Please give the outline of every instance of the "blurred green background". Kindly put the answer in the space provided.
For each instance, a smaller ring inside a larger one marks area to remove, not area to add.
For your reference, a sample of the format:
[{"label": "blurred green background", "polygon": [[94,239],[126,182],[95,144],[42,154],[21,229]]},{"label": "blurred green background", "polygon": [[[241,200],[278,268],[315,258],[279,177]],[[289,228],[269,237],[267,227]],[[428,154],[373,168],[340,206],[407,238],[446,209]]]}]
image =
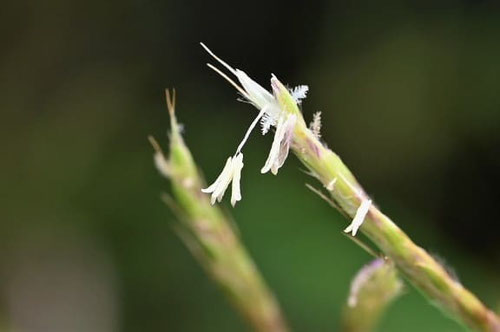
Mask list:
[{"label": "blurred green background", "polygon": [[[115,0],[107,1],[22,1],[6,0],[0,12],[0,110],[0,176],[0,329],[7,331],[238,331],[246,328],[169,227],[173,217],[158,196],[169,184],[159,177],[152,163],[152,151],[145,137],[150,134],[163,138],[168,124],[163,88],[176,87],[178,94],[178,117],[185,126],[185,139],[209,181],[214,179],[255,115],[255,109],[235,101],[236,92],[204,65],[210,59],[197,43],[202,40],[223,58],[266,86],[272,72],[289,85],[308,84],[311,91],[303,106],[306,120],[316,111],[323,111],[323,139],[345,160],[374,199],[415,241],[453,266],[461,281],[492,308],[500,307],[500,229],[498,225],[500,116],[500,7],[497,1],[300,1],[264,1],[240,2]],[[290,158],[278,177],[259,175],[272,139],[254,134],[246,148],[242,183],[244,199],[232,210],[245,243],[279,299],[295,331],[336,331],[352,275],[371,258],[340,233],[347,221],[303,186],[310,181],[295,158]],[[452,331],[463,330],[410,287],[383,317],[379,331]]]}]

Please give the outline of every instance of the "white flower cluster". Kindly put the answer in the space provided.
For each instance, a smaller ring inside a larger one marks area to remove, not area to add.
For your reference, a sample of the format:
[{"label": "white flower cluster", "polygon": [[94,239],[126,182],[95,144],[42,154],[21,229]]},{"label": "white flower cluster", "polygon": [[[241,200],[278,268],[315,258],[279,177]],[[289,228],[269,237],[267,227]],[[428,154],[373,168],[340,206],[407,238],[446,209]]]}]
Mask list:
[{"label": "white flower cluster", "polygon": [[[202,42],[201,44],[205,50],[232,74],[236,77],[240,85],[235,82],[224,73],[214,66],[210,64],[207,65],[233,85],[247,101],[256,107],[260,111],[255,119],[250,126],[238,147],[233,157],[229,157],[221,173],[214,183],[202,191],[206,193],[211,193],[211,203],[220,202],[228,186],[232,181],[232,188],[231,203],[234,207],[237,201],[241,200],[240,183],[241,173],[243,166],[243,154],[241,151],[251,132],[260,121],[262,128],[262,134],[264,135],[269,131],[272,126],[276,127],[274,138],[269,155],[260,173],[266,173],[271,171],[275,176],[284,163],[288,155],[297,117],[294,115],[282,110],[277,100],[277,89],[273,89],[273,94],[268,91],[250,78],[246,73],[241,70],[233,68],[219,58],[207,47]],[[308,90],[308,86],[302,85],[290,91],[291,95],[298,104],[305,98]],[[278,82],[277,78],[273,75],[271,79],[271,84]]]}]

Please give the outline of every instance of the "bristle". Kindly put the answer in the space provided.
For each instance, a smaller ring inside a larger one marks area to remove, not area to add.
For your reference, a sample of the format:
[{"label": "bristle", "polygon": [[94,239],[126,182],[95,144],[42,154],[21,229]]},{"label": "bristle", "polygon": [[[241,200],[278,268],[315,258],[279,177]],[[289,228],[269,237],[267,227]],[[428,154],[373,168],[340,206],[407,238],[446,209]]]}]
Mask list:
[{"label": "bristle", "polygon": [[233,68],[217,56],[207,47],[204,43],[200,42],[200,45],[215,59],[225,67],[233,74],[236,76],[236,72],[234,68]]},{"label": "bristle", "polygon": [[250,98],[248,94],[237,84],[225,74],[216,67],[209,63],[207,63],[207,66],[213,70],[225,79],[232,85],[246,98],[250,100]]}]

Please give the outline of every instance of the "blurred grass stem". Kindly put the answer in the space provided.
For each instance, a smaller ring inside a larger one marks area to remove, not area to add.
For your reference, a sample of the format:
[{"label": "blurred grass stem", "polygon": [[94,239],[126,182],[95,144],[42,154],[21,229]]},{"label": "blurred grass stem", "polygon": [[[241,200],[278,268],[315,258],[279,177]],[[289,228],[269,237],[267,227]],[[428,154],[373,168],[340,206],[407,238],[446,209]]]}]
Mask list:
[{"label": "blurred grass stem", "polygon": [[175,116],[175,90],[171,98],[167,89],[166,94],[168,110],[170,115],[171,131],[169,135],[170,147],[168,160],[164,155],[159,145],[154,138],[149,137],[155,152],[155,161],[160,173],[168,178],[171,183],[173,198],[165,194],[161,196],[165,203],[169,205],[180,221],[174,224],[174,228],[179,236],[206,271],[221,288],[236,310],[240,312],[255,331],[270,332],[284,332],[288,330],[278,304],[240,240],[230,217],[217,206],[211,205],[207,195],[203,194],[201,190],[205,183],[180,133],[180,127]]},{"label": "blurred grass stem", "polygon": [[[395,263],[400,272],[428,298],[459,320],[475,330],[496,332],[500,331],[500,321],[498,316],[490,310],[472,293],[456,280],[430,255],[423,249],[414,243],[389,217],[382,213],[378,207],[372,205],[360,229],[379,249]],[[331,205],[336,206],[342,214],[354,218],[357,210],[363,200],[368,198],[361,186],[351,172],[338,156],[321,142],[318,137],[307,126],[302,116],[295,127],[292,149],[311,174],[319,180],[325,188],[329,189],[331,183],[335,183],[335,187],[328,191],[332,201]],[[291,97],[285,101],[290,109],[296,105]]]}]

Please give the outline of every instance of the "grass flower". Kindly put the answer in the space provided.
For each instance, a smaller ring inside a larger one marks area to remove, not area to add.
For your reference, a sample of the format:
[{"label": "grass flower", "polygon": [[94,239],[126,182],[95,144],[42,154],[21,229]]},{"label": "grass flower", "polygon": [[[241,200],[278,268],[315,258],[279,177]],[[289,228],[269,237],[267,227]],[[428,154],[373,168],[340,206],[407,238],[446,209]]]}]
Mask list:
[{"label": "grass flower", "polygon": [[[240,184],[241,172],[243,165],[243,155],[241,151],[248,139],[250,134],[260,121],[263,136],[274,126],[276,130],[270,152],[265,164],[261,169],[261,173],[266,173],[270,171],[275,175],[283,165],[288,155],[297,118],[296,111],[286,110],[280,102],[283,91],[283,85],[273,74],[271,79],[272,93],[268,91],[249,77],[244,71],[233,68],[217,56],[205,45],[201,43],[202,47],[218,62],[237,78],[239,85],[216,67],[210,64],[207,65],[234,86],[244,99],[260,111],[246,132],[233,157],[229,157],[220,175],[210,187],[201,191],[212,194],[211,204],[221,201],[229,183],[233,182],[231,202],[233,207],[237,201],[241,200]],[[299,103],[307,96],[308,86],[302,85],[290,91],[295,103]]]},{"label": "grass flower", "polygon": [[240,152],[241,148],[257,121],[261,121],[263,134],[267,133],[272,126],[277,127],[269,156],[261,172],[271,171],[274,175],[282,165],[290,148],[305,166],[310,174],[320,181],[331,197],[329,202],[352,221],[345,231],[354,234],[360,231],[380,249],[411,282],[429,298],[470,327],[482,331],[500,331],[500,318],[490,310],[473,294],[451,276],[444,267],[423,249],[417,245],[387,216],[374,205],[355,177],[339,156],[320,141],[319,132],[321,125],[319,115],[314,119],[310,128],[306,125],[299,106],[309,89],[302,86],[289,91],[273,74],[271,78],[272,94],[251,79],[242,71],[231,67],[217,57],[203,45],[208,52],[237,78],[240,85],[231,80],[228,76],[210,64],[208,65],[232,84],[246,100],[260,110],[256,119],[245,136],[236,153]]}]

